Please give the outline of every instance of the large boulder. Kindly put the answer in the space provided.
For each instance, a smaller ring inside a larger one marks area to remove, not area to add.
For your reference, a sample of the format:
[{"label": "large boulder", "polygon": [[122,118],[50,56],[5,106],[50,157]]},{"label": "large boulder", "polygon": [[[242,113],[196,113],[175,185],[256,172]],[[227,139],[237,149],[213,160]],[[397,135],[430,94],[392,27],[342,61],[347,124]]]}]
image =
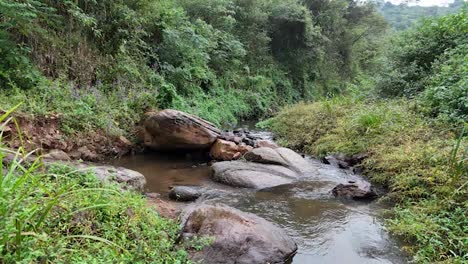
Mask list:
[{"label": "large boulder", "polygon": [[244,158],[248,161],[259,163],[270,164],[276,164],[281,165],[295,171],[300,174],[305,174],[316,173],[315,168],[311,166],[309,162],[305,160],[302,156],[290,149],[286,148],[278,148],[274,149],[267,147],[260,147],[262,148],[257,148],[245,154]]},{"label": "large boulder", "polygon": [[220,134],[220,131],[213,124],[198,117],[179,111],[167,109],[157,112],[147,112],[143,125],[142,137],[146,146],[156,150],[198,149],[207,149],[213,144]]},{"label": "large boulder", "polygon": [[224,162],[218,162],[212,165],[212,179],[217,182],[235,187],[260,189],[291,183],[297,180],[299,176],[297,173],[285,167],[279,165],[265,164],[261,164],[252,162],[238,161],[226,161]]},{"label": "large boulder", "polygon": [[238,159],[247,152],[253,149],[251,146],[248,146],[244,144],[240,144],[238,145],[235,143],[230,141],[219,139],[217,139],[210,151],[210,155],[213,159],[218,160],[228,161],[232,160],[236,160]]},{"label": "large boulder", "polygon": [[189,239],[196,236],[212,237],[214,241],[200,251],[197,251],[192,254],[192,258],[195,262],[206,263],[248,264],[257,263],[285,263],[293,257],[297,249],[296,243],[279,227],[264,219],[252,214],[243,212],[227,206],[221,205],[217,205],[199,204],[188,208],[182,213],[182,218],[183,228],[181,234],[183,239]]},{"label": "large boulder", "polygon": [[283,148],[274,149],[265,147],[254,149],[244,155],[245,161],[232,161],[218,162],[212,165],[212,179],[217,182],[236,187],[260,189],[291,183],[307,176],[312,176],[317,173],[316,169],[297,153],[289,149]]}]

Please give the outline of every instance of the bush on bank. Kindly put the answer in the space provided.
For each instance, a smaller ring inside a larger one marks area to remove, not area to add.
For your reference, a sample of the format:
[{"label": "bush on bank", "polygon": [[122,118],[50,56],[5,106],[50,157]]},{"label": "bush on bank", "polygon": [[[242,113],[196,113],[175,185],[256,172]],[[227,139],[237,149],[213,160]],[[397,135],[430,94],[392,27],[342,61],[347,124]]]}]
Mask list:
[{"label": "bush on bank", "polygon": [[122,191],[118,184],[103,183],[90,171],[80,171],[61,164],[47,166],[47,171],[39,158],[35,159],[28,158],[34,153],[26,153],[22,147],[15,151],[6,148],[2,143],[3,129],[6,124],[1,122],[7,118],[9,112],[0,117],[0,171],[0,263],[107,263],[111,262],[128,263],[188,263],[188,255],[183,246],[175,246],[179,228],[176,222],[162,217],[146,206],[146,200],[140,195],[131,191]]}]

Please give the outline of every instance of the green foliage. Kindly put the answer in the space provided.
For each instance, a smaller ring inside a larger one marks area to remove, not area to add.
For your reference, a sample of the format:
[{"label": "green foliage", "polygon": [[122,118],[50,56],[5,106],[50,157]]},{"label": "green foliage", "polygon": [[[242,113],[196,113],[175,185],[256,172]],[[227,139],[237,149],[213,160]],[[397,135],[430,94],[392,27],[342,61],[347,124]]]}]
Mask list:
[{"label": "green foliage", "polygon": [[65,84],[59,80],[52,82],[44,79],[35,89],[26,91],[18,89],[0,91],[0,101],[4,102],[3,107],[10,108],[21,102],[27,102],[20,107],[21,111],[38,115],[59,114],[63,131],[69,134],[80,132],[89,132],[100,129],[110,135],[124,135],[133,130],[135,125],[140,119],[145,110],[156,104],[157,99],[154,95],[154,91],[142,88],[140,89],[126,89],[123,87],[110,91],[103,91],[93,87],[77,90],[69,84]]},{"label": "green foliage", "polygon": [[422,91],[426,89],[429,76],[436,73],[438,69],[434,69],[433,65],[452,49],[458,48],[459,52],[467,48],[466,44],[468,33],[468,25],[467,21],[468,13],[466,9],[462,9],[459,13],[438,18],[425,20],[415,28],[403,33],[395,38],[392,44],[393,48],[389,56],[390,66],[383,74],[383,78],[377,86],[381,94],[388,96],[406,96],[413,97]]},{"label": "green foliage", "polygon": [[[107,0],[60,1],[28,0],[21,1],[1,0],[0,33],[0,84],[5,101],[14,98],[10,105],[26,97],[25,88],[31,88],[23,108],[38,113],[60,112],[65,116],[67,130],[103,129],[128,132],[135,122],[134,118],[147,108],[175,108],[199,114],[218,124],[232,122],[239,118],[266,116],[282,105],[302,99],[307,100],[341,91],[343,81],[352,78],[358,71],[366,69],[377,53],[359,56],[370,49],[372,40],[381,34],[377,29],[386,27],[371,6],[342,0],[337,5],[332,0],[327,6],[312,6],[297,0],[279,1],[254,0],[204,1],[199,0],[179,1],[134,0],[122,2]],[[313,15],[317,13],[334,14],[332,18]],[[44,102],[58,97],[62,102]],[[326,29],[329,22],[335,26]],[[340,36],[346,34],[346,42]],[[107,121],[102,121],[107,112]],[[96,117],[89,117],[91,111]]]},{"label": "green foliage", "polygon": [[392,39],[389,45],[390,51],[386,59],[387,63],[382,65],[382,69],[376,78],[376,90],[379,95],[385,97],[400,97],[417,98],[420,103],[421,111],[431,116],[458,122],[466,122],[468,114],[467,102],[468,88],[466,77],[468,73],[467,61],[468,47],[468,13],[467,8],[463,8],[460,12],[435,19],[426,19],[416,27],[400,34]]},{"label": "green foliage", "polygon": [[[178,236],[178,224],[170,220],[163,218],[147,206],[143,197],[131,191],[122,191],[118,185],[106,184],[98,180],[94,174],[87,171],[79,171],[63,165],[48,165],[46,170],[39,158],[27,162],[33,153],[25,153],[22,148],[12,151],[3,147],[0,134],[0,216],[0,263],[97,263],[117,261],[123,263],[188,263],[188,255],[183,248],[175,250],[174,245]],[[195,241],[198,248],[207,244],[205,240]],[[8,113],[0,117],[0,122],[7,117]],[[0,123],[0,129],[5,123]]]},{"label": "green foliage", "polygon": [[422,97],[422,104],[426,106],[432,116],[444,116],[453,121],[461,120],[468,121],[468,43],[460,45],[446,53],[441,59],[433,64],[434,74],[428,80],[428,86]]},{"label": "green foliage", "polygon": [[463,6],[465,0],[456,0],[451,3],[447,6],[422,6],[416,5],[410,6],[405,2],[403,2],[398,5],[393,4],[389,1],[379,0],[374,0],[379,10],[395,31],[396,30],[404,30],[408,29],[416,24],[419,20],[430,17],[435,17],[449,14],[458,12]]},{"label": "green foliage", "polygon": [[356,99],[349,97],[340,97],[330,100],[317,102],[312,104],[301,104],[284,109],[278,116],[263,123],[277,133],[283,144],[317,156],[322,156],[332,153],[340,153],[349,154],[365,153],[369,156],[361,165],[369,178],[388,187],[390,192],[387,196],[398,204],[394,211],[395,217],[388,222],[391,231],[409,242],[408,250],[413,254],[417,263],[433,263],[439,261],[450,263],[462,263],[466,258],[466,221],[467,207],[466,200],[468,181],[468,165],[467,161],[468,143],[466,135],[463,131],[459,137],[454,136],[459,132],[452,124],[439,120],[427,120],[416,111],[418,102],[403,100],[373,101]]}]

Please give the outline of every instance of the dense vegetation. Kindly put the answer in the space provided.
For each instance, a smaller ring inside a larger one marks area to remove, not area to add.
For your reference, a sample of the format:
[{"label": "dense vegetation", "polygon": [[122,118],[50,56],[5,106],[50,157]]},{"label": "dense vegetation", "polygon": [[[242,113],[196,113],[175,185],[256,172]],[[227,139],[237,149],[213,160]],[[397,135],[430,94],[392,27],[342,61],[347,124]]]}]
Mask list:
[{"label": "dense vegetation", "polygon": [[349,0],[331,1],[308,0],[303,3],[298,0],[279,1],[255,0],[170,1],[166,0],[94,1],[0,0],[0,97],[9,107],[20,101],[26,101],[21,110],[39,114],[58,112],[63,115],[66,130],[101,129],[115,133],[126,133],[146,108],[176,108],[197,114],[216,123],[235,122],[236,118],[245,118],[265,115],[286,104],[302,99],[308,100],[343,90],[343,81],[350,80],[359,73],[373,68],[373,60],[378,52],[376,43],[387,25],[370,5],[361,5]]},{"label": "dense vegetation", "polygon": [[466,234],[468,207],[467,201],[468,175],[468,139],[467,135],[468,107],[468,14],[465,8],[458,13],[421,22],[417,27],[395,37],[385,59],[387,66],[382,65],[383,71],[358,83],[360,89],[351,87],[346,96],[286,108],[276,117],[264,123],[273,129],[281,138],[284,144],[317,156],[335,153],[353,154],[365,153],[369,156],[361,165],[370,179],[387,187],[390,192],[386,198],[396,203],[392,219],[388,221],[388,226],[393,233],[401,236],[410,243],[408,249],[414,256],[415,263],[432,263],[440,261],[447,263],[465,263],[468,257]]},{"label": "dense vegetation", "polygon": [[[122,191],[118,185],[106,184],[98,180],[94,174],[85,170],[79,170],[58,164],[45,167],[40,158],[35,159],[31,158],[35,153],[27,153],[21,148],[15,151],[6,148],[2,143],[2,133],[0,133],[0,165],[1,169],[0,188],[0,263],[104,263],[113,262],[118,259],[118,263],[186,263],[188,255],[182,246],[178,249],[174,248],[179,229],[177,223],[159,216],[153,209],[146,207],[146,200],[140,195],[130,191]],[[0,116],[0,132],[3,127],[8,114]]]},{"label": "dense vegetation", "polygon": [[387,2],[383,0],[375,0],[378,9],[389,23],[393,29],[398,30],[405,30],[416,24],[420,20],[424,18],[436,17],[458,12],[463,6],[465,0],[455,0],[447,6],[427,6],[411,5],[411,6],[406,3],[402,3],[398,5],[392,4],[391,2]]},{"label": "dense vegetation", "polygon": [[[53,113],[60,116],[62,130],[70,135],[99,130],[109,135],[126,135],[132,132],[143,112],[151,108],[175,108],[199,115],[217,124],[232,123],[241,118],[257,118],[270,115],[285,106],[278,116],[266,122],[281,138],[285,145],[319,156],[331,153],[367,153],[368,157],[362,165],[370,179],[389,187],[388,198],[397,204],[388,223],[391,230],[409,241],[417,263],[463,263],[468,257],[466,235],[467,195],[468,47],[468,16],[466,7],[455,13],[425,20],[394,36],[387,35],[387,23],[371,2],[344,0],[192,0],[181,1],[161,0],[80,0],[76,1],[24,0],[0,0],[0,99],[2,110],[9,109],[22,102],[19,112],[43,116]],[[28,166],[14,162],[1,169],[0,200],[1,225],[0,262],[70,261],[100,262],[119,257],[125,262],[143,262],[156,258],[160,262],[185,261],[186,252],[174,250],[176,225],[146,209],[141,198],[132,192],[119,193],[116,186],[103,185],[90,175],[59,167],[43,172],[40,161]],[[412,13],[421,13],[418,8],[398,6],[402,19],[389,12],[396,8],[387,4],[380,8],[395,29],[404,29],[414,22]],[[0,147],[0,157],[11,151]],[[299,101],[313,102],[289,106]]]}]

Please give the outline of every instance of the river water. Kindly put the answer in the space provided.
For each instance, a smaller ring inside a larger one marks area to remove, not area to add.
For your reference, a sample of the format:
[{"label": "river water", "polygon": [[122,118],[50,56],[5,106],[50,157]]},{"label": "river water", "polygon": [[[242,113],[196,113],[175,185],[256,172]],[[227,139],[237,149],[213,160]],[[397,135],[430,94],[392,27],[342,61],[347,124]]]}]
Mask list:
[{"label": "river water", "polygon": [[331,196],[330,190],[339,183],[343,183],[360,177],[351,172],[323,164],[316,160],[307,158],[310,163],[318,168],[319,176],[289,185],[280,186],[260,191],[233,188],[215,183],[210,180],[210,170],[205,155],[197,154],[174,154],[149,153],[125,157],[115,161],[112,165],[124,167],[141,172],[147,178],[147,191],[160,193],[163,197],[167,197],[170,185],[198,185],[206,187],[208,193],[200,199],[214,200],[260,216],[282,227],[298,243],[298,251],[292,262],[297,264],[321,263],[325,264],[340,263],[352,264],[375,263],[407,263],[406,259],[399,249],[398,243],[390,238],[384,228],[379,214],[383,208],[379,203],[345,202],[337,200]]}]

